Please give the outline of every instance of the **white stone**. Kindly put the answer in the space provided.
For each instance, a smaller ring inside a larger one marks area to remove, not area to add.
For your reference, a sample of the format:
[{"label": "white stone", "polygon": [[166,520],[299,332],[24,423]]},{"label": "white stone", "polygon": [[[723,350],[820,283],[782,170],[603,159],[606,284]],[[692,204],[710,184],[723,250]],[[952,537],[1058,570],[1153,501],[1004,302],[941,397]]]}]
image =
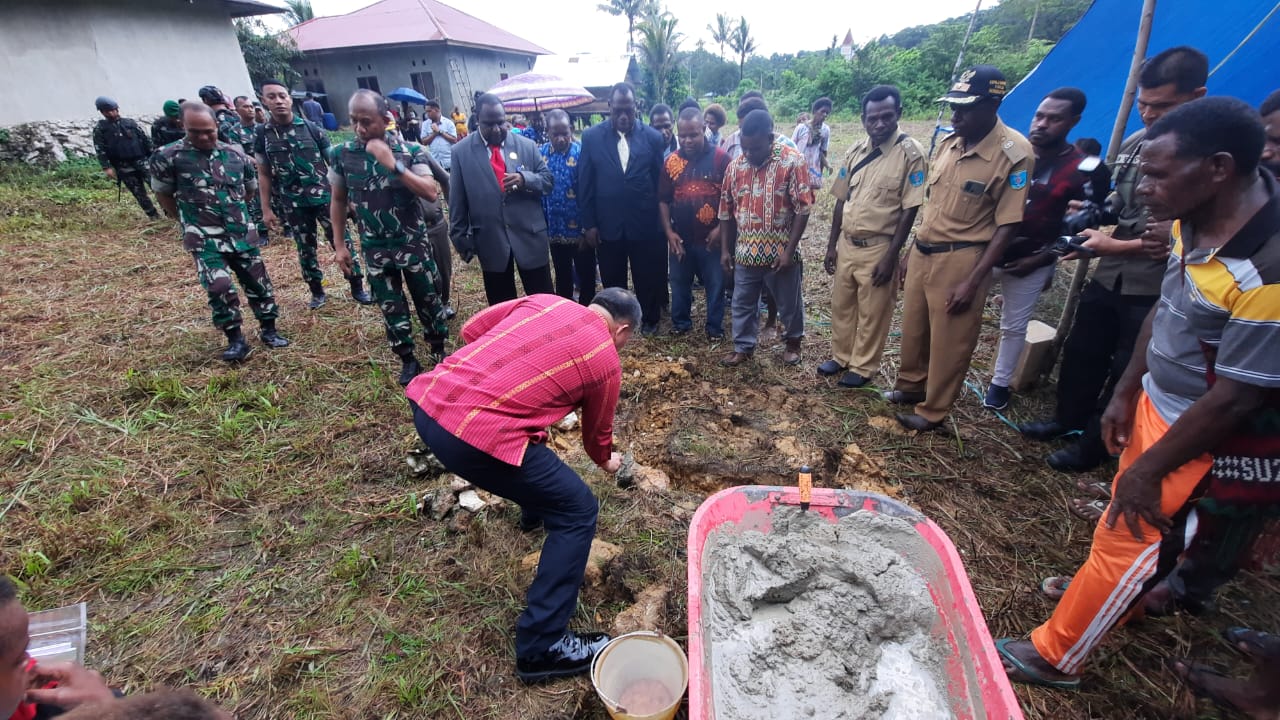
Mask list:
[{"label": "white stone", "polygon": [[477,512],[484,508],[486,504],[478,495],[475,490],[465,490],[458,497],[458,502],[461,507],[466,510],[473,513]]},{"label": "white stone", "polygon": [[558,430],[568,432],[573,430],[578,427],[579,421],[576,412],[571,411],[553,426]]}]

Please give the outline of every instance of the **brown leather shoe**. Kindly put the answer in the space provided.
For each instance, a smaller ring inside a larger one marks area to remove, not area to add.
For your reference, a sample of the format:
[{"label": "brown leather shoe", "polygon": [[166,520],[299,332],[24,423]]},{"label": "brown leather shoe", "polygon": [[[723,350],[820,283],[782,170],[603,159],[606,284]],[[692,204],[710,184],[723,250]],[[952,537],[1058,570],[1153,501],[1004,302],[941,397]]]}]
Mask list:
[{"label": "brown leather shoe", "polygon": [[900,413],[895,415],[896,420],[906,429],[922,432],[934,430],[942,426],[942,421],[930,421],[923,417],[916,414],[902,414]]},{"label": "brown leather shoe", "polygon": [[752,352],[740,352],[736,351],[727,355],[721,359],[720,364],[727,367],[736,367],[748,361],[752,356]]},{"label": "brown leather shoe", "polygon": [[783,364],[791,366],[798,365],[801,361],[801,341],[798,337],[794,339],[787,339],[785,345],[785,350],[782,356],[781,360]]}]

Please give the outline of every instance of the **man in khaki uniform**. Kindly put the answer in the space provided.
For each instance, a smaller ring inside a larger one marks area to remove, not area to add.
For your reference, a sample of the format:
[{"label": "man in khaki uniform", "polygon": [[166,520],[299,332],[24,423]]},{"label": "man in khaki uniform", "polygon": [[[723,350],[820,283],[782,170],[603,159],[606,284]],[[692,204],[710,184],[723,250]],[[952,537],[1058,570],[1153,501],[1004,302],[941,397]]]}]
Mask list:
[{"label": "man in khaki uniform", "polygon": [[941,101],[951,104],[953,132],[941,141],[927,180],[928,200],[913,252],[909,255],[902,323],[901,365],[895,389],[885,393],[885,399],[898,404],[915,404],[915,413],[895,416],[905,428],[922,431],[940,427],[961,389],[980,330],[984,301],[992,280],[992,269],[1017,231],[1022,219],[1033,156],[1032,147],[1024,136],[1006,126],[996,114],[1007,87],[1003,74],[994,66],[978,65],[964,72]]},{"label": "man in khaki uniform", "polygon": [[898,283],[894,282],[900,253],[925,197],[926,160],[921,144],[900,131],[901,97],[897,87],[882,85],[871,89],[863,99],[862,123],[869,137],[850,148],[831,188],[836,203],[824,268],[834,279],[832,291],[832,358],[819,366],[816,372],[823,377],[843,373],[837,384],[855,389],[868,383],[878,371],[892,312]]}]

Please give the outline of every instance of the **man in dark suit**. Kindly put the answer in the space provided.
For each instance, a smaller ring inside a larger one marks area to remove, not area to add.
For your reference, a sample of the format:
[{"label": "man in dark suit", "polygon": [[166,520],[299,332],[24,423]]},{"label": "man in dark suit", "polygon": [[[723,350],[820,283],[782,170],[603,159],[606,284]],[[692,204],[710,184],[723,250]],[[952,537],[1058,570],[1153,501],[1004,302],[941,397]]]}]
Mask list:
[{"label": "man in dark suit", "polygon": [[494,95],[484,94],[477,101],[478,130],[453,146],[450,185],[451,236],[453,244],[465,262],[479,256],[487,300],[492,305],[517,298],[514,271],[518,270],[526,295],[553,292],[549,256],[549,239],[540,199],[552,188],[553,177],[537,146],[527,138],[507,131],[505,111],[500,100]]},{"label": "man in dark suit", "polygon": [[641,331],[644,335],[657,332],[667,283],[667,248],[658,213],[658,183],[664,160],[664,140],[657,130],[636,122],[635,91],[629,83],[619,83],[610,92],[610,118],[584,132],[579,163],[579,206],[585,244],[597,249],[602,280],[605,287],[626,287],[629,261],[632,281],[643,312]]}]

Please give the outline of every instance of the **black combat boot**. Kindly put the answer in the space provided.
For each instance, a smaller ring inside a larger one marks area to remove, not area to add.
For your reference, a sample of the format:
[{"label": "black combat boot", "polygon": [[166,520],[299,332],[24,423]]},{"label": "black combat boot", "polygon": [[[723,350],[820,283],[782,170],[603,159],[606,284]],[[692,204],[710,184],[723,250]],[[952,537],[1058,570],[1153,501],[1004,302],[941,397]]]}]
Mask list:
[{"label": "black combat boot", "polygon": [[279,334],[276,328],[274,320],[262,320],[261,325],[260,339],[267,346],[275,348],[285,347],[289,345],[290,341]]},{"label": "black combat boot", "polygon": [[399,384],[403,387],[408,385],[416,376],[422,372],[422,368],[414,355],[410,352],[401,356],[402,364],[402,370],[398,379]]},{"label": "black combat boot", "polygon": [[374,302],[369,292],[364,289],[361,277],[351,277],[349,280],[353,299],[358,303],[362,305],[370,305]]},{"label": "black combat boot", "polygon": [[315,310],[323,306],[328,300],[323,288],[322,281],[310,281],[309,284],[312,296],[308,304],[308,309]]},{"label": "black combat boot", "polygon": [[222,353],[222,359],[229,363],[239,362],[244,360],[252,353],[252,348],[247,344],[240,327],[224,330],[230,344]]}]

